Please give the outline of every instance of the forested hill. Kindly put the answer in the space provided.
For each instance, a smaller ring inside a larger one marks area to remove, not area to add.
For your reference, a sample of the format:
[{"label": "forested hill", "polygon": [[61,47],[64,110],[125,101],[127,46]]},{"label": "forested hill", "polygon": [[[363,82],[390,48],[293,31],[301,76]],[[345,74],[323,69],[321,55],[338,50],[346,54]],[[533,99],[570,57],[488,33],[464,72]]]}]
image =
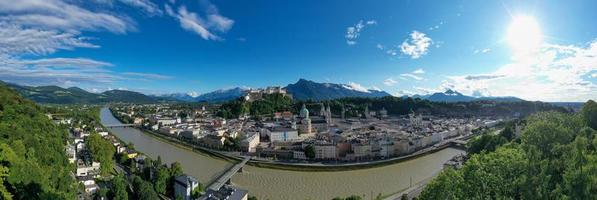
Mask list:
[{"label": "forested hill", "polygon": [[92,93],[77,87],[64,88],[56,86],[40,86],[36,87],[19,85],[0,81],[0,85],[4,85],[17,91],[21,95],[38,103],[51,104],[96,104],[116,102],[133,103],[153,103],[179,101],[174,99],[149,96],[138,92],[123,90],[111,90],[100,93]]},{"label": "forested hill", "polygon": [[68,131],[63,127],[58,127],[42,112],[40,107],[31,101],[23,98],[15,91],[5,86],[0,84],[0,199],[75,199],[77,185],[71,175],[71,168],[64,152]]},{"label": "forested hill", "polygon": [[570,114],[554,112],[544,112],[536,114],[526,119],[521,123],[522,133],[518,138],[488,133],[469,142],[469,158],[459,170],[448,168],[426,186],[419,199],[597,199],[597,103],[589,100],[583,107],[580,113]]}]

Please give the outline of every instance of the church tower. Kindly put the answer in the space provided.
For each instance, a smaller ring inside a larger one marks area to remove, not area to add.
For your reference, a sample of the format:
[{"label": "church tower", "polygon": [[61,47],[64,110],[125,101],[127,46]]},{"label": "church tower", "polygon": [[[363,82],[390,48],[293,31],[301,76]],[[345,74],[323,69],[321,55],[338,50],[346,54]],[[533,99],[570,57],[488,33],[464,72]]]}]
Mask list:
[{"label": "church tower", "polygon": [[299,130],[299,134],[311,134],[312,130],[311,124],[311,120],[309,117],[309,112],[307,109],[305,104],[304,103],[299,113],[300,123]]}]

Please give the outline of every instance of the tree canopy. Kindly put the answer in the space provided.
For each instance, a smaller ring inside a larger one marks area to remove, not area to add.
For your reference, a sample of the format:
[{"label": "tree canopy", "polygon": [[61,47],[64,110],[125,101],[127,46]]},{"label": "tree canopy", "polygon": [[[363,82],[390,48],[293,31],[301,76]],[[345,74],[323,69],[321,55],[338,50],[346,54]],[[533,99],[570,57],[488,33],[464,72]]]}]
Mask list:
[{"label": "tree canopy", "polygon": [[479,143],[483,148],[475,149],[496,149],[492,151],[474,151],[469,160],[459,170],[447,169],[430,182],[420,195],[421,199],[597,199],[597,133],[591,126],[592,121],[597,115],[594,102],[588,102],[579,114],[568,114],[553,112],[538,113],[527,118],[519,141],[515,140],[501,145],[496,145],[502,139],[495,139],[500,135],[482,137],[472,144]]},{"label": "tree canopy", "polygon": [[71,175],[72,168],[67,159],[64,149],[67,141],[68,133],[65,127],[54,124],[42,111],[43,109],[32,102],[24,99],[14,91],[0,84],[0,184],[0,198],[5,199],[74,199],[77,191],[77,185]]}]

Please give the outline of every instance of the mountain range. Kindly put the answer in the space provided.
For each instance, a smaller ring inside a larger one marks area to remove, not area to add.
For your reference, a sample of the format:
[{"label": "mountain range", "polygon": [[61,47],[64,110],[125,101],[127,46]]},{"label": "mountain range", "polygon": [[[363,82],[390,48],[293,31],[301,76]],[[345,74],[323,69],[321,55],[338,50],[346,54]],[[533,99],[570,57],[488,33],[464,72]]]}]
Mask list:
[{"label": "mountain range", "polygon": [[[218,103],[236,99],[244,95],[250,88],[238,87],[227,89],[222,89],[211,92],[198,95],[194,93],[176,93],[161,95],[146,95],[138,92],[123,90],[110,90],[100,93],[93,93],[77,87],[64,88],[56,86],[24,86],[0,81],[0,83],[16,90],[22,95],[39,103],[58,104],[88,104],[118,102],[131,103],[152,103],[177,101],[186,102],[203,102]],[[392,96],[385,91],[368,89],[348,84],[324,83],[320,83],[304,79],[299,79],[296,83],[290,84],[284,87],[296,100],[312,100],[317,101],[343,98],[350,97],[362,97],[371,98],[388,96]],[[409,97],[425,99],[436,102],[463,102],[484,100],[493,101],[524,101],[516,97],[477,97],[467,96],[453,90],[446,91],[425,95],[414,95]]]},{"label": "mountain range", "polygon": [[64,88],[56,86],[40,86],[36,87],[30,86],[24,86],[0,81],[0,84],[5,85],[17,91],[24,97],[39,103],[54,104],[91,104],[115,102],[134,103],[156,103],[162,101],[167,101],[167,99],[152,97],[138,92],[123,90],[110,90],[100,93],[92,93],[77,87]]},{"label": "mountain range", "polygon": [[[493,101],[504,102],[523,101],[525,100],[515,97],[478,97],[468,96],[453,90],[448,89],[444,92],[439,92],[426,95],[414,95],[410,98],[418,98],[436,102],[460,102],[481,101]],[[408,97],[407,95],[403,97]]]},{"label": "mountain range", "polygon": [[296,83],[287,85],[285,88],[292,95],[294,99],[301,100],[309,100],[309,99],[317,101],[335,99],[349,97],[378,97],[391,96],[390,94],[384,91],[368,89],[360,88],[355,88],[354,86],[346,84],[323,83],[319,83],[303,79],[299,79]]}]

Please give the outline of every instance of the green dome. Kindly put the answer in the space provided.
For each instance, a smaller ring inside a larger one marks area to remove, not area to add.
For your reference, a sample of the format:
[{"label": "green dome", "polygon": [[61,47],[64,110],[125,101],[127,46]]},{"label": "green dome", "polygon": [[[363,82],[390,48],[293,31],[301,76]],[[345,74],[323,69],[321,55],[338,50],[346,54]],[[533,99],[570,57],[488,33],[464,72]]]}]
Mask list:
[{"label": "green dome", "polygon": [[301,109],[300,112],[299,117],[303,118],[307,118],[309,117],[309,113],[308,109],[307,109],[305,104],[303,104]]}]

